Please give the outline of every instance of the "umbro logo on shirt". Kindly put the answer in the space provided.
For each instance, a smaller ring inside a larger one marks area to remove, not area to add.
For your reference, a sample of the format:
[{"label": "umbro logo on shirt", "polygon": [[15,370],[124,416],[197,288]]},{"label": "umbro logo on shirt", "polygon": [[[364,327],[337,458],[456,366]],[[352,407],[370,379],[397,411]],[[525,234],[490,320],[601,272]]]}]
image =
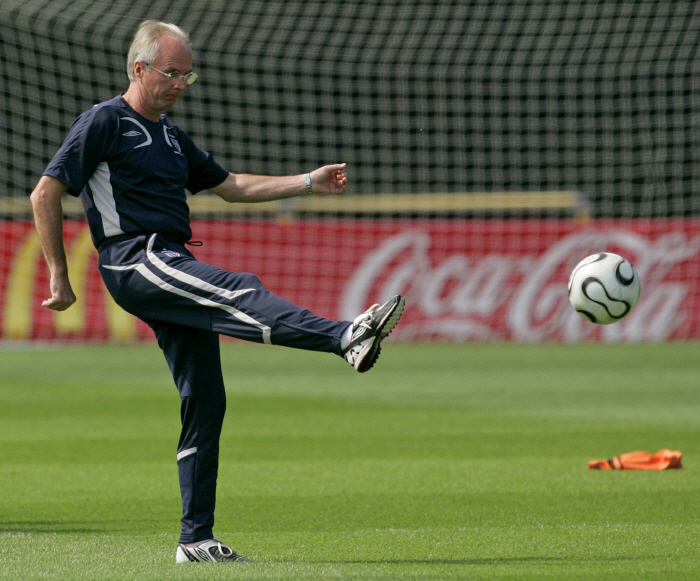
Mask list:
[{"label": "umbro logo on shirt", "polygon": [[140,136],[145,134],[146,140],[142,143],[134,145],[132,149],[135,149],[148,146],[152,143],[152,138],[150,134],[144,126],[137,120],[133,118],[129,117],[122,117],[121,120],[126,121],[135,125],[142,131],[140,133],[137,129],[133,129],[123,135],[130,137]]}]

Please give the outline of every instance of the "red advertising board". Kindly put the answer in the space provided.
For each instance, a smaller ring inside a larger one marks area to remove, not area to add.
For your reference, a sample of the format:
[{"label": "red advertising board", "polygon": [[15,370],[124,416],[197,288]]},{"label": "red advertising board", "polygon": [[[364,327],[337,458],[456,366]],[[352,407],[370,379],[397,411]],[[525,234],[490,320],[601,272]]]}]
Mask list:
[{"label": "red advertising board", "polygon": [[[700,220],[595,220],[583,223],[572,220],[352,220],[306,219],[292,220],[193,220],[194,238],[204,243],[193,251],[199,259],[230,270],[254,272],[272,292],[328,318],[349,320],[372,304],[399,292],[407,297],[407,311],[391,337],[401,340],[483,341],[653,341],[700,338]],[[65,230],[71,275],[79,302],[64,313],[56,314],[40,306],[48,294],[48,277],[31,221],[0,221],[0,322],[4,340],[126,340],[151,338],[150,330],[114,305],[104,291],[96,265],[96,257],[84,221],[66,221]],[[579,317],[568,304],[566,285],[572,267],[587,255],[602,251],[617,252],[632,261],[642,280],[642,295],[636,310],[621,323],[596,327]]]}]

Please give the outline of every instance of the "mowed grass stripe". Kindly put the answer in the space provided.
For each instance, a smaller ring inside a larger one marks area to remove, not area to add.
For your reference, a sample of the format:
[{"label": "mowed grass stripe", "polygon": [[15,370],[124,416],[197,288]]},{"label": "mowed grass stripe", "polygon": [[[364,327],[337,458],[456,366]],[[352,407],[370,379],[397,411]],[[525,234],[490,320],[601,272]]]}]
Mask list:
[{"label": "mowed grass stripe", "polygon": [[[255,564],[243,567],[174,566],[174,550],[178,532],[179,494],[174,456],[179,430],[179,401],[161,354],[154,345],[52,348],[42,351],[0,351],[0,540],[0,579],[297,579],[308,578],[407,579],[611,579],[700,578],[697,558],[700,495],[695,466],[700,438],[697,344],[635,345],[387,345],[375,370],[361,376],[335,356],[224,342],[223,356],[228,392],[228,412],[223,434],[216,532]],[[664,446],[684,451],[684,470],[663,472],[603,472],[586,470],[586,461],[637,449],[655,450]]]}]

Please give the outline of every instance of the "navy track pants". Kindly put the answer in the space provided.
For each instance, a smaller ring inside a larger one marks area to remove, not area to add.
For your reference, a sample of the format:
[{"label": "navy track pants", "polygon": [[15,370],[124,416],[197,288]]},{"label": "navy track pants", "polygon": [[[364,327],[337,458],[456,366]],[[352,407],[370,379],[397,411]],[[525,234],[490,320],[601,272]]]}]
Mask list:
[{"label": "navy track pants", "polygon": [[341,354],[340,339],[351,323],[325,319],[274,295],[266,289],[254,274],[231,272],[197,261],[185,246],[157,234],[139,236],[106,244],[100,250],[99,265],[104,282],[117,304],[150,325],[166,358],[181,398],[182,429],[177,454],[179,476],[183,507],[180,542],[194,542],[212,538],[213,532],[220,436],[226,405],[226,399],[219,354],[219,333],[249,341]]}]

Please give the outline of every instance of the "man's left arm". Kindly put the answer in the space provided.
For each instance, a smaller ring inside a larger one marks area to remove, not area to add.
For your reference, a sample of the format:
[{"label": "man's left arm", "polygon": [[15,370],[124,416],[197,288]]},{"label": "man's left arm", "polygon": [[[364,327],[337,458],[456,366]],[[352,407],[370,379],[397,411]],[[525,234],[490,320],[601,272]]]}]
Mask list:
[{"label": "man's left arm", "polygon": [[311,193],[318,194],[340,194],[345,192],[347,185],[347,177],[345,173],[346,163],[323,166],[307,174],[309,178],[304,175],[288,176],[266,176],[247,174],[237,174],[229,173],[228,177],[219,185],[208,189],[228,202],[262,202],[282,199]]}]

